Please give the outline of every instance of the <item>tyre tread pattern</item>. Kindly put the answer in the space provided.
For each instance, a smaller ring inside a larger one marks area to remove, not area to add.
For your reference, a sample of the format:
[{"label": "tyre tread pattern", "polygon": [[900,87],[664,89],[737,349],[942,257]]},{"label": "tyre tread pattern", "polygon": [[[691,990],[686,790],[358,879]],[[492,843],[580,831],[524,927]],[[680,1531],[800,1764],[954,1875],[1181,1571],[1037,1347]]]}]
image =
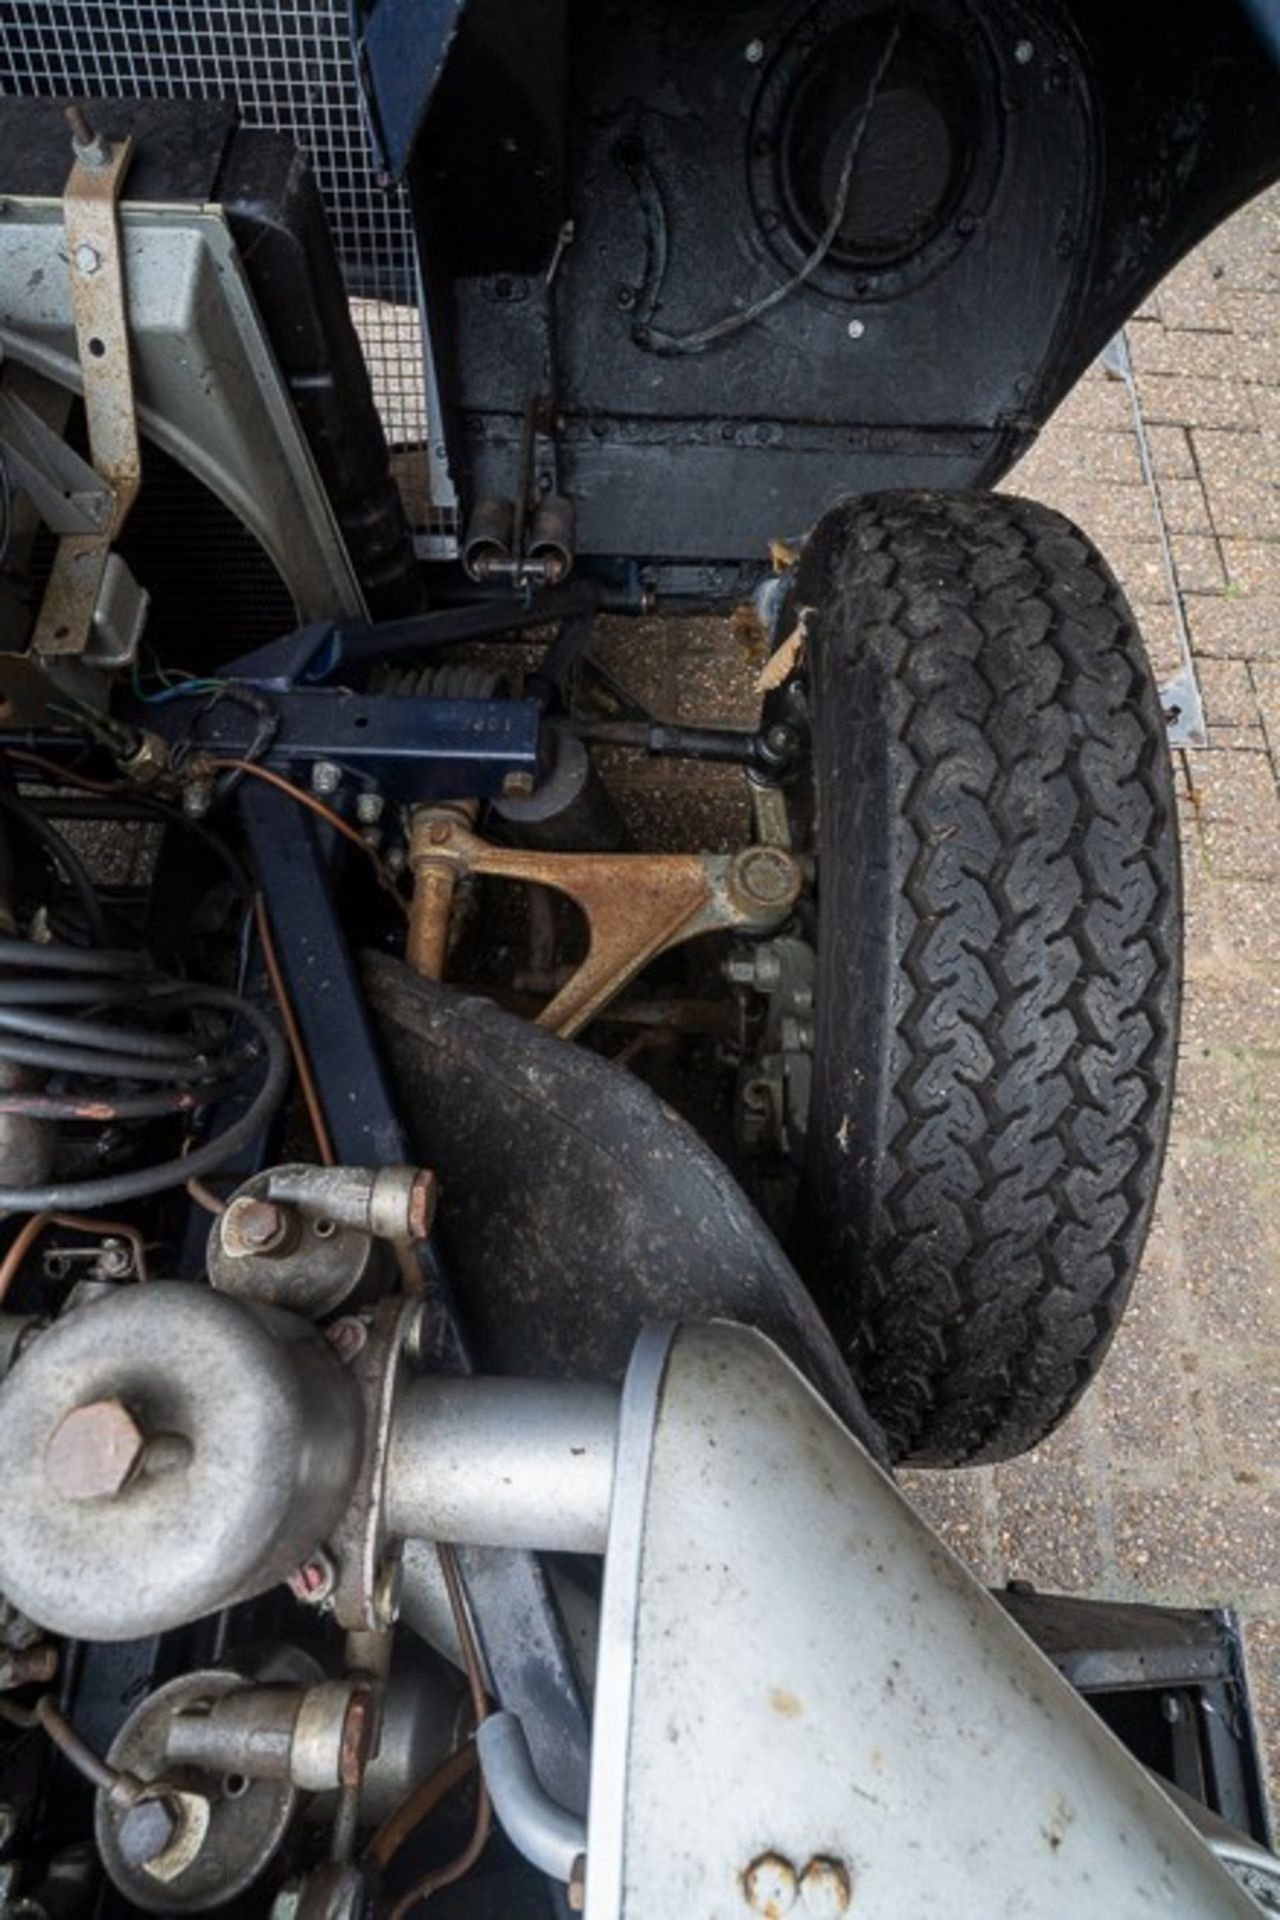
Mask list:
[{"label": "tyre tread pattern", "polygon": [[[822,957],[814,1124],[822,1145],[808,1175],[812,1282],[898,1457],[938,1465],[1007,1458],[1037,1443],[1077,1401],[1112,1337],[1137,1268],[1155,1194],[1171,1103],[1180,974],[1180,891],[1171,775],[1159,703],[1135,622],[1106,564],[1081,531],[1048,508],[1006,496],[904,492],[851,501],[824,522],[800,568],[797,597],[816,608],[809,625],[818,731],[822,921],[839,921]],[[880,922],[849,939],[842,927],[859,914]]]}]

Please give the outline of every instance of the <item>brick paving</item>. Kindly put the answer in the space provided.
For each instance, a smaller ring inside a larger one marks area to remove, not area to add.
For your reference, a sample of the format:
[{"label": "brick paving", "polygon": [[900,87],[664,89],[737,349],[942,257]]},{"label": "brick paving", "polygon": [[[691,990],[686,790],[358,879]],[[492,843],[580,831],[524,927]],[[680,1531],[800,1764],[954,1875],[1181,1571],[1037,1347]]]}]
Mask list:
[{"label": "brick paving", "polygon": [[[1021,1577],[1044,1587],[1099,1596],[1238,1608],[1243,1619],[1274,1805],[1280,1798],[1280,1013],[1280,192],[1247,207],[1176,270],[1128,326],[1127,341],[1156,494],[1146,486],[1130,388],[1097,368],[1072,393],[1006,487],[1037,497],[1075,517],[1104,549],[1135,607],[1161,681],[1179,669],[1178,608],[1190,637],[1204,706],[1208,745],[1176,754],[1187,906],[1186,1004],[1177,1102],[1164,1186],[1134,1301],[1096,1385],[1059,1433],[1027,1459],[994,1469],[903,1476],[911,1494],[955,1549],[993,1583]],[[725,622],[620,631],[614,657],[628,679],[663,717],[742,724],[754,718],[751,661]],[[633,765],[618,775],[639,838],[651,845],[732,844],[746,828],[736,776]],[[1177,603],[1166,572],[1162,534],[1173,557]]]},{"label": "brick paving", "polygon": [[[1175,271],[1126,329],[1136,389],[1205,711],[1208,745],[1176,754],[1187,909],[1186,998],[1175,1120],[1157,1217],[1131,1307],[1096,1386],[1058,1434],[1024,1461],[991,1470],[906,1476],[911,1493],[954,1547],[995,1583],[1014,1577],[1093,1595],[1239,1608],[1243,1620],[1274,1804],[1280,1795],[1280,865],[1280,193],[1247,207]],[[1161,679],[1178,669],[1177,627],[1126,385],[1097,368],[1069,397],[1007,485],[1068,511],[1100,543],[1133,601]]]}]

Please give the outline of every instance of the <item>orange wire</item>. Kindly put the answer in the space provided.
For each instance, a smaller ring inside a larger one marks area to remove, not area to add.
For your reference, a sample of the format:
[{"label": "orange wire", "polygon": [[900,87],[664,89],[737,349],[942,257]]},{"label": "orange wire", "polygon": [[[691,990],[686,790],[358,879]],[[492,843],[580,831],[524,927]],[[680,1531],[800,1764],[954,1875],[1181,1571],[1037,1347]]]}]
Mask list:
[{"label": "orange wire", "polygon": [[43,1231],[52,1225],[92,1234],[113,1235],[127,1239],[133,1248],[135,1268],[140,1281],[145,1281],[148,1276],[144,1238],[138,1230],[130,1224],[53,1211],[43,1211],[30,1216],[18,1232],[0,1263],[0,1304],[4,1301],[27,1253]]},{"label": "orange wire", "polygon": [[217,770],[233,770],[261,781],[284,793],[308,809],[360,850],[372,863],[380,884],[391,896],[407,918],[408,904],[396,888],[393,879],[376,851],[356,828],[316,797],[272,770],[257,763],[224,756],[211,756],[206,763]]},{"label": "orange wire", "polygon": [[321,1161],[326,1166],[334,1166],[336,1158],[307,1051],[285,983],[273,939],[265,898],[260,891],[254,894],[254,916],[269,980],[280,1012]]},{"label": "orange wire", "polygon": [[[488,1842],[492,1827],[492,1806],[482,1773],[477,1790],[477,1805],[472,1834],[464,1850],[448,1864],[425,1875],[404,1894],[391,1911],[390,1920],[404,1920],[411,1909],[464,1876],[475,1865]],[[479,1651],[474,1636],[453,1546],[437,1543],[437,1552],[461,1648],[477,1727],[486,1718],[489,1709]]]}]

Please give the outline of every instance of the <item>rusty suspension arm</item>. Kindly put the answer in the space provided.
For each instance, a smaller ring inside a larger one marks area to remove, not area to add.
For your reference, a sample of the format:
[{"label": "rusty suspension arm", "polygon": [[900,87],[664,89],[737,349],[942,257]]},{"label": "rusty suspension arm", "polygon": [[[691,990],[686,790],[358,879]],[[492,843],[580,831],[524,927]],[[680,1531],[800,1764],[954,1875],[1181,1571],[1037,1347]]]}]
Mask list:
[{"label": "rusty suspension arm", "polygon": [[588,956],[538,1017],[538,1023],[568,1038],[580,1031],[657,955],[700,934],[732,927],[759,934],[775,930],[791,913],[802,887],[800,864],[780,847],[752,846],[733,854],[576,854],[493,846],[475,833],[455,808],[416,809],[411,825],[409,857],[415,888],[406,955],[413,966],[428,977],[441,978],[447,951],[450,909],[457,878],[467,873],[551,887],[573,900],[588,920]]}]

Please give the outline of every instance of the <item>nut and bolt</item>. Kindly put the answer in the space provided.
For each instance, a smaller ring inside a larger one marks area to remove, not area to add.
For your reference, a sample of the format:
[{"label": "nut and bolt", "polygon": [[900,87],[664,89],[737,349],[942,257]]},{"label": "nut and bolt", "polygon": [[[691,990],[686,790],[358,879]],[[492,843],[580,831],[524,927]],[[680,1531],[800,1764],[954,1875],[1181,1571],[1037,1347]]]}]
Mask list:
[{"label": "nut and bolt", "polygon": [[117,1238],[108,1238],[103,1241],[94,1264],[94,1277],[101,1279],[123,1279],[132,1272],[134,1261],[133,1251],[128,1242]]},{"label": "nut and bolt", "polygon": [[85,243],[77,247],[74,257],[76,267],[82,274],[90,275],[96,272],[101,264],[100,255],[92,245]]},{"label": "nut and bolt", "polygon": [[350,1364],[368,1345],[369,1333],[365,1322],[356,1316],[343,1316],[330,1324],[325,1331],[325,1337],[344,1364]]},{"label": "nut and bolt", "polygon": [[65,1416],[50,1438],[45,1454],[45,1475],[50,1485],[67,1500],[82,1501],[115,1497],[121,1492],[141,1462],[147,1441],[135,1418],[118,1398],[107,1398],[73,1409]]},{"label": "nut and bolt", "polygon": [[315,1608],[323,1607],[331,1598],[337,1583],[337,1569],[328,1554],[319,1549],[306,1559],[287,1581],[288,1589],[300,1603]]},{"label": "nut and bolt", "polygon": [[381,793],[373,789],[364,789],[355,798],[355,813],[357,821],[362,825],[369,826],[375,825],[380,821],[385,809],[385,799]]},{"label": "nut and bolt", "polygon": [[535,777],[531,772],[522,770],[512,770],[504,775],[501,785],[502,796],[509,799],[528,798],[534,793],[536,784]]},{"label": "nut and bolt", "polygon": [[731,894],[749,908],[782,909],[794,901],[800,891],[800,876],[795,861],[784,850],[761,845],[745,849],[734,857],[729,873],[729,886]]},{"label": "nut and bolt", "polygon": [[213,802],[214,788],[212,780],[201,778],[194,778],[186,783],[182,790],[182,810],[185,818],[192,820],[199,820],[204,818],[210,810]]},{"label": "nut and bolt", "polygon": [[80,105],[71,105],[65,111],[65,117],[71,132],[73,150],[78,161],[91,170],[101,169],[110,163],[111,155],[110,144],[92,126]]},{"label": "nut and bolt", "polygon": [[273,1201],[243,1194],[232,1200],[220,1216],[219,1233],[222,1249],[227,1256],[234,1259],[271,1255],[284,1247],[290,1238],[294,1227],[293,1217],[286,1208]]},{"label": "nut and bolt", "polygon": [[332,761],[322,760],[315,762],[311,769],[310,782],[312,792],[318,796],[324,797],[331,796],[337,793],[342,783],[342,768]]},{"label": "nut and bolt", "polygon": [[752,987],[763,994],[773,991],[781,983],[782,965],[777,952],[772,946],[758,946],[751,953],[734,953],[724,962],[723,973],[729,984]]},{"label": "nut and bolt", "polygon": [[167,1795],[153,1795],[138,1800],[125,1810],[118,1824],[116,1838],[122,1861],[132,1868],[144,1868],[160,1858],[174,1844],[181,1823],[179,1811]]}]

